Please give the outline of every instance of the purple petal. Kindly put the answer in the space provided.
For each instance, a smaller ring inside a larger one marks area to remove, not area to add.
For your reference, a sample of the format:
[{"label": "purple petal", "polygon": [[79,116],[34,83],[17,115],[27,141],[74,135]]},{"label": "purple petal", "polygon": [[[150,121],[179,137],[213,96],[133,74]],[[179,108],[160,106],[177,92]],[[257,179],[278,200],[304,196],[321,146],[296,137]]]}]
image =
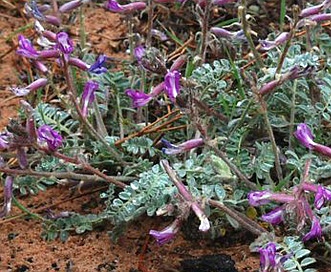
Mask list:
[{"label": "purple petal", "polygon": [[4,217],[4,216],[8,215],[11,209],[11,205],[13,194],[13,184],[14,180],[12,176],[7,176],[5,180],[4,191],[4,203],[2,211],[0,213],[0,218]]},{"label": "purple petal", "polygon": [[91,81],[87,81],[84,87],[84,90],[82,96],[82,113],[84,117],[86,117],[88,113],[88,107],[92,104],[95,99],[95,95],[94,93],[98,88],[99,86],[97,82],[90,80]]},{"label": "purple petal", "polygon": [[314,238],[321,238],[322,234],[322,229],[319,221],[317,217],[313,217],[311,229],[303,238],[303,241],[307,241]]},{"label": "purple petal", "polygon": [[262,215],[261,219],[264,221],[269,223],[273,225],[277,225],[284,221],[284,212],[285,212],[283,207],[278,207],[266,214]]},{"label": "purple petal", "polygon": [[69,37],[67,33],[63,32],[59,32],[56,36],[57,42],[57,49],[59,50],[64,54],[69,54],[73,52],[74,48],[73,42]]},{"label": "purple petal", "polygon": [[180,90],[180,82],[181,74],[176,70],[174,71],[168,71],[168,73],[166,75],[164,80],[165,84],[165,89],[167,93],[168,96],[172,102],[175,102],[175,100]]},{"label": "purple petal", "polygon": [[124,10],[122,6],[123,5],[118,4],[118,2],[114,0],[108,0],[108,1],[105,6],[107,9],[113,12],[119,13],[124,12]]},{"label": "purple petal", "polygon": [[249,204],[253,206],[257,206],[264,205],[270,202],[271,201],[272,193],[268,191],[256,191],[254,192],[250,192],[248,195]]},{"label": "purple petal", "polygon": [[46,125],[43,125],[38,129],[37,133],[38,135],[38,139],[42,144],[45,143],[47,144],[48,148],[50,151],[54,151],[62,145],[62,137],[57,131],[53,130],[50,126]]},{"label": "purple petal", "polygon": [[300,143],[306,147],[306,148],[313,149],[316,144],[313,140],[314,138],[310,129],[305,123],[302,123],[297,126],[297,129],[294,134],[296,138],[300,141]]},{"label": "purple petal", "polygon": [[101,74],[107,72],[107,68],[104,67],[104,66],[106,62],[107,58],[106,56],[102,54],[103,55],[99,55],[96,61],[92,64],[88,70],[91,73],[97,74]]},{"label": "purple petal", "polygon": [[19,42],[18,43],[18,50],[15,52],[18,54],[25,57],[29,58],[33,58],[33,59],[38,57],[38,53],[34,48],[31,42],[22,35],[19,35],[18,38]]},{"label": "purple petal", "polygon": [[153,236],[156,240],[159,245],[162,245],[168,242],[174,238],[176,234],[179,230],[181,222],[179,219],[176,219],[173,223],[164,229],[160,231],[152,230],[150,230],[149,234]]},{"label": "purple petal", "polygon": [[132,89],[127,89],[125,92],[126,96],[127,95],[132,99],[133,103],[133,107],[136,107],[134,108],[145,106],[152,98],[150,95],[146,94],[143,92]]}]

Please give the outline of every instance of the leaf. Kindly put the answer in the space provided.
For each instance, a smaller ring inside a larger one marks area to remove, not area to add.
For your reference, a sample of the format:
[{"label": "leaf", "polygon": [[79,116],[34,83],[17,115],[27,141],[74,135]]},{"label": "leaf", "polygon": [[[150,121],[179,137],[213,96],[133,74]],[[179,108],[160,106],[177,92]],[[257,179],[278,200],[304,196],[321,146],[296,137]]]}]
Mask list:
[{"label": "leaf", "polygon": [[291,259],[287,259],[289,260],[286,260],[283,266],[285,270],[289,271],[293,271],[297,266],[296,262]]},{"label": "leaf", "polygon": [[311,257],[306,257],[308,258],[303,259],[300,264],[302,265],[300,266],[307,266],[311,264],[316,262],[316,261],[315,259]]},{"label": "leaf", "polygon": [[295,253],[295,258],[298,259],[299,259],[310,254],[310,250],[306,249],[301,249]]}]

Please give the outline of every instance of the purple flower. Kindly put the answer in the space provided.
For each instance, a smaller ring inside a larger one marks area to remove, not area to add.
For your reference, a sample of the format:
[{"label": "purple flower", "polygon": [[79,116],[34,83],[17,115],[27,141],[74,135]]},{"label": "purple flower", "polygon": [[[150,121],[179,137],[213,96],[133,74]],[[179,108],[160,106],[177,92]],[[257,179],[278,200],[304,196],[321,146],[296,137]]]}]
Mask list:
[{"label": "purple flower", "polygon": [[68,55],[72,53],[74,49],[74,45],[72,40],[69,37],[67,33],[63,32],[59,32],[56,36],[56,39],[57,43],[56,48],[62,52],[63,54]]},{"label": "purple flower", "polygon": [[167,155],[173,155],[188,151],[194,148],[202,146],[204,144],[204,140],[201,138],[197,138],[199,139],[195,139],[189,140],[178,145],[174,145],[172,144],[168,141],[164,139],[161,139],[161,141],[166,147],[167,148],[162,148],[162,152]]},{"label": "purple flower", "polygon": [[160,231],[152,230],[150,230],[149,234],[153,236],[156,240],[157,242],[160,246],[168,242],[174,238],[176,234],[179,230],[180,229],[181,221],[180,219],[176,219],[173,223],[164,229]]},{"label": "purple flower", "polygon": [[50,151],[54,151],[62,145],[62,137],[57,131],[53,130],[50,126],[46,125],[42,125],[42,126],[38,128],[37,135],[38,135],[38,139],[42,145],[45,144],[46,144],[49,150]]},{"label": "purple flower", "polygon": [[38,53],[34,48],[30,40],[26,39],[23,35],[19,35],[18,38],[18,50],[15,52],[18,54],[25,57],[34,59],[38,57]]},{"label": "purple flower", "polygon": [[172,102],[175,102],[175,100],[180,90],[180,82],[181,74],[176,70],[174,71],[168,71],[168,72],[165,76],[164,80],[165,84],[165,89],[167,93],[168,96]]},{"label": "purple flower", "polygon": [[209,30],[217,36],[219,37],[236,40],[245,41],[246,39],[244,35],[244,34],[243,30],[241,30],[233,32],[227,30],[223,28],[217,27],[213,27]]},{"label": "purple flower", "polygon": [[318,210],[322,208],[325,202],[326,201],[330,201],[331,199],[331,191],[327,189],[320,185],[318,185],[316,195],[315,193],[315,197],[314,204],[315,206]]},{"label": "purple flower", "polygon": [[282,32],[274,41],[262,40],[259,41],[261,45],[261,48],[259,48],[263,51],[268,51],[284,43],[289,39],[290,35],[290,33],[288,32]]},{"label": "purple flower", "polygon": [[313,140],[314,140],[314,138],[310,129],[305,123],[300,123],[297,127],[297,129],[294,134],[295,136],[300,142],[303,145],[307,148],[311,149],[312,150],[316,144]]},{"label": "purple flower", "polygon": [[34,91],[47,85],[48,81],[46,78],[41,78],[36,80],[27,86],[22,88],[14,87],[10,88],[11,91],[17,96],[24,96],[28,94],[32,91]]},{"label": "purple flower", "polygon": [[317,14],[321,12],[323,8],[323,4],[319,4],[319,5],[309,7],[302,10],[300,14],[300,17],[306,17]]},{"label": "purple flower", "polygon": [[287,258],[287,257],[280,255],[282,254],[277,253],[276,244],[272,242],[269,242],[264,248],[260,248],[259,250],[260,256],[260,264],[261,272],[270,272],[283,271],[283,263]]},{"label": "purple flower", "polygon": [[278,207],[268,213],[261,216],[261,219],[264,221],[269,223],[273,225],[277,225],[284,221],[284,215],[285,211],[283,207]]},{"label": "purple flower", "polygon": [[108,1],[105,5],[105,7],[109,10],[113,12],[120,13],[131,13],[136,11],[145,9],[146,7],[146,3],[142,2],[135,2],[124,5],[120,5],[117,1],[113,0],[108,0]]},{"label": "purple flower", "polygon": [[84,87],[84,90],[82,96],[82,114],[85,118],[87,116],[88,112],[88,107],[92,104],[95,99],[95,95],[94,93],[98,88],[99,86],[97,82],[93,81],[87,81]]},{"label": "purple flower", "polygon": [[254,192],[250,192],[248,195],[249,204],[252,206],[257,206],[264,205],[270,202],[273,194],[271,192],[267,191],[256,191]]},{"label": "purple flower", "polygon": [[84,71],[88,70],[89,69],[89,65],[87,64],[83,61],[77,58],[71,57],[69,57],[68,60],[68,64],[69,64],[78,68]]},{"label": "purple flower", "polygon": [[146,50],[144,46],[140,45],[134,48],[134,52],[133,52],[135,57],[139,63],[140,63],[145,54]]},{"label": "purple flower", "polygon": [[16,150],[16,155],[19,165],[21,169],[26,169],[28,167],[28,163],[26,151],[24,148],[25,147],[18,147]]},{"label": "purple flower", "polygon": [[96,61],[92,64],[88,70],[91,73],[97,74],[101,74],[107,72],[107,68],[104,67],[105,63],[107,59],[107,58],[104,54],[100,54],[102,55],[99,55]]},{"label": "purple flower", "polygon": [[307,241],[314,238],[321,238],[322,234],[322,229],[319,221],[318,218],[314,216],[312,220],[312,224],[311,229],[303,238],[303,241]]},{"label": "purple flower", "polygon": [[75,9],[76,9],[86,2],[88,2],[88,0],[87,1],[85,0],[74,0],[69,2],[68,2],[64,4],[61,6],[60,6],[59,10],[61,13],[70,12]]},{"label": "purple flower", "polygon": [[153,97],[143,92],[132,89],[127,89],[125,92],[125,94],[129,96],[132,100],[133,102],[133,107],[135,107],[136,108],[145,106]]},{"label": "purple flower", "polygon": [[11,140],[13,139],[13,135],[11,133],[7,132],[2,132],[4,133],[0,133],[0,150],[4,150],[9,148]]},{"label": "purple flower", "polygon": [[13,182],[14,180],[12,176],[7,176],[5,180],[4,189],[4,203],[2,211],[0,211],[0,218],[1,218],[9,214],[10,210],[11,210],[13,193]]}]

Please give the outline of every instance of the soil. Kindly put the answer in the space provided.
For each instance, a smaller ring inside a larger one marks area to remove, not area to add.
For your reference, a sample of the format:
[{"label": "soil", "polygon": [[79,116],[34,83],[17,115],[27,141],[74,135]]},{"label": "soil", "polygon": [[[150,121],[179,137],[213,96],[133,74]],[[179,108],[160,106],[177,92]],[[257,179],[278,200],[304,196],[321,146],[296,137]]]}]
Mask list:
[{"label": "soil", "polygon": [[[109,232],[112,228],[111,224],[106,224],[92,231],[79,235],[72,233],[65,243],[58,240],[52,241],[46,241],[42,239],[41,234],[43,229],[40,221],[22,216],[21,211],[14,207],[10,218],[0,221],[0,271],[93,271],[142,272],[163,271],[167,272],[182,271],[181,264],[185,260],[210,255],[225,254],[233,260],[238,271],[257,271],[259,267],[259,256],[250,252],[248,247],[253,235],[240,231],[229,230],[224,237],[212,241],[201,237],[192,237],[181,231],[172,242],[162,246],[158,246],[148,233],[150,229],[162,229],[171,223],[171,219],[142,217],[137,221],[131,223],[123,236],[115,243],[109,238]],[[18,31],[23,26],[27,26],[30,22],[22,13],[22,4],[16,10],[3,0],[0,5],[0,130],[5,127],[10,117],[15,117],[19,102],[9,91],[9,87],[25,81],[20,76],[22,60],[15,55],[15,48],[17,44],[17,35],[22,32],[26,35],[32,34],[29,29]],[[102,8],[90,7],[86,9],[86,29],[88,33],[88,41],[95,52],[102,52],[120,60],[128,56],[120,51],[126,32],[122,17],[116,14],[106,13]],[[55,213],[66,211],[81,213],[96,213],[102,210],[104,205],[100,198],[98,192],[80,195],[77,191],[73,192],[76,198],[72,200],[72,192],[70,188],[57,185],[46,191],[34,196],[23,197],[17,196],[19,202],[33,212],[41,211],[40,215],[45,215],[43,208],[57,203],[51,210]],[[72,35],[77,38],[79,29],[77,25],[73,25],[70,29]]]}]

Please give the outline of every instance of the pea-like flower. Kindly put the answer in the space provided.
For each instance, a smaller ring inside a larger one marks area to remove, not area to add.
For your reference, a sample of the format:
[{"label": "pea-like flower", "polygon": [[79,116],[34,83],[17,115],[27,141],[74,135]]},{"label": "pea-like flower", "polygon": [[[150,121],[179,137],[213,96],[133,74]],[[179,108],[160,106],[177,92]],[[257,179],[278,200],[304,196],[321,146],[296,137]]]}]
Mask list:
[{"label": "pea-like flower", "polygon": [[88,107],[92,104],[95,99],[95,95],[94,93],[98,88],[99,86],[97,82],[90,80],[91,81],[87,81],[84,87],[84,90],[82,96],[82,103],[81,101],[82,107],[82,114],[85,118],[88,114]]},{"label": "pea-like flower", "polygon": [[322,229],[319,221],[317,217],[315,215],[312,220],[312,224],[311,229],[303,238],[303,241],[307,241],[316,238],[320,239],[322,235]]},{"label": "pea-like flower", "polygon": [[212,33],[219,37],[224,38],[231,40],[244,41],[246,41],[246,38],[244,34],[243,30],[235,31],[229,31],[223,28],[217,27],[212,27],[210,30]]},{"label": "pea-like flower", "polygon": [[169,98],[172,102],[175,102],[177,96],[178,96],[180,89],[180,82],[181,74],[176,70],[172,71],[168,71],[168,72],[165,76],[164,80],[165,84],[165,89],[167,94]]},{"label": "pea-like flower", "polygon": [[156,240],[159,245],[162,245],[170,241],[174,238],[176,234],[179,230],[181,225],[181,220],[177,218],[172,224],[160,231],[152,230],[150,230],[149,234],[153,236]]},{"label": "pea-like flower", "polygon": [[290,33],[288,32],[283,32],[278,36],[276,37],[274,41],[265,40],[261,40],[259,41],[261,46],[260,49],[260,50],[264,51],[268,51],[280,45],[285,43],[290,37]]},{"label": "pea-like flower", "polygon": [[283,207],[278,207],[268,213],[261,216],[261,219],[266,222],[273,225],[277,225],[284,221],[284,216],[285,212]]},{"label": "pea-like flower", "polygon": [[13,135],[11,133],[7,132],[3,132],[1,133],[0,134],[0,150],[5,150],[9,148],[10,146],[10,144],[13,138]]},{"label": "pea-like flower", "polygon": [[272,242],[269,242],[264,248],[260,248],[259,250],[260,256],[260,264],[261,272],[279,272],[284,271],[283,267],[283,263],[286,259],[287,258],[281,255],[282,254],[277,253],[276,244]]},{"label": "pea-like flower", "polygon": [[270,202],[271,200],[272,193],[268,191],[254,191],[256,192],[251,192],[248,194],[248,198],[249,204],[253,206],[257,206],[264,205]]},{"label": "pea-like flower", "polygon": [[89,67],[88,71],[91,73],[97,74],[101,74],[107,72],[107,68],[105,67],[104,66],[106,62],[107,58],[104,54],[100,54],[102,55],[99,55],[95,62]]},{"label": "pea-like flower", "polygon": [[37,131],[38,139],[41,145],[47,145],[49,151],[54,151],[59,148],[62,144],[62,136],[56,131],[48,125],[41,125],[43,126],[39,127]]},{"label": "pea-like flower", "polygon": [[79,7],[83,4],[87,2],[89,2],[89,0],[75,0],[68,2],[59,7],[59,12],[64,13],[73,11],[73,10],[78,8]]},{"label": "pea-like flower", "polygon": [[138,107],[142,107],[148,104],[149,101],[152,100],[153,97],[152,96],[141,91],[136,90],[132,89],[127,89],[125,92],[125,94],[129,96],[132,99],[133,103],[133,107],[137,108]]},{"label": "pea-like flower", "polygon": [[163,148],[162,149],[163,153],[167,155],[173,155],[188,151],[194,148],[204,145],[204,140],[201,138],[197,138],[199,139],[194,139],[186,141],[181,144],[177,145],[175,145],[164,139],[161,140],[161,142],[167,147]]},{"label": "pea-like flower", "polygon": [[322,208],[324,205],[326,201],[330,201],[331,199],[331,191],[320,185],[317,186],[317,191],[315,195],[314,205],[318,210]]},{"label": "pea-like flower", "polygon": [[34,91],[47,85],[48,81],[46,78],[41,78],[36,80],[27,86],[25,87],[19,88],[21,87],[13,87],[9,89],[17,96],[24,96],[28,95],[31,91]]},{"label": "pea-like flower", "polygon": [[120,13],[132,13],[136,11],[145,9],[146,7],[146,3],[142,2],[135,2],[124,5],[120,5],[116,0],[108,0],[108,1],[105,5],[106,9],[107,9],[113,12]]},{"label": "pea-like flower", "polygon": [[56,36],[56,42],[57,40],[56,48],[61,51],[64,55],[68,55],[72,53],[74,49],[74,45],[72,40],[69,37],[67,33],[63,32],[58,32]]},{"label": "pea-like flower", "polygon": [[314,137],[309,127],[304,123],[300,123],[297,127],[297,129],[294,134],[295,136],[299,141],[302,145],[309,149],[317,152],[329,157],[331,157],[331,148],[327,146],[322,145],[315,142],[314,141]]},{"label": "pea-like flower", "polygon": [[30,40],[29,40],[22,35],[19,35],[18,38],[18,50],[15,52],[18,54],[25,57],[35,59],[38,57],[38,53],[36,49],[33,46]]}]

